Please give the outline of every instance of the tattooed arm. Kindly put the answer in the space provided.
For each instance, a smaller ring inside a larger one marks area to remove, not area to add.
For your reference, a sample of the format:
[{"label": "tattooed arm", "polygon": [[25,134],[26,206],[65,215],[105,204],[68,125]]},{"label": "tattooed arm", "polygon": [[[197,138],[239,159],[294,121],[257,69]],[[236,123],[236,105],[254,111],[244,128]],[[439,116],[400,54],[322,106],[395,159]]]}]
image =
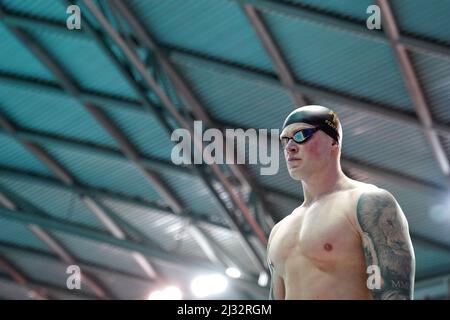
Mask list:
[{"label": "tattooed arm", "polygon": [[379,270],[381,278],[380,286],[371,288],[373,298],[378,300],[399,299],[413,299],[414,280],[415,270],[415,257],[409,233],[407,221],[401,209],[393,196],[388,192],[382,189],[378,189],[373,191],[367,192],[360,196],[357,206],[357,219],[362,231],[363,247],[367,266],[376,266],[369,269],[372,270]]}]

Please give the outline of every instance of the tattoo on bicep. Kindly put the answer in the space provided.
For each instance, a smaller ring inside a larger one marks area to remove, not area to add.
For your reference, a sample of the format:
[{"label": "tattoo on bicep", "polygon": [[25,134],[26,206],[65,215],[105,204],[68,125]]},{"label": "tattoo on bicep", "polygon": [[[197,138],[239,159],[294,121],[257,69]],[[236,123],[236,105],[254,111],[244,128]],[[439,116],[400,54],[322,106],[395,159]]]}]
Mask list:
[{"label": "tattoo on bicep", "polygon": [[374,265],[379,267],[381,279],[381,288],[370,288],[375,299],[412,299],[414,268],[413,263],[413,255],[406,224],[398,210],[395,200],[390,195],[381,193],[379,194],[362,194],[358,202],[357,209],[357,217],[363,232],[363,248],[366,261],[368,266]]}]

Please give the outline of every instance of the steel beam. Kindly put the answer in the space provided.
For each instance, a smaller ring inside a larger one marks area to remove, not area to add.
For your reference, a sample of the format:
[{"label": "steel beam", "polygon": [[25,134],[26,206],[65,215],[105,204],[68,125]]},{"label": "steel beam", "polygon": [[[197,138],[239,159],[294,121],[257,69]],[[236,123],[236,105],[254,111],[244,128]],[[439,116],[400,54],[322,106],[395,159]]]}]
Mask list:
[{"label": "steel beam", "polygon": [[425,135],[442,172],[445,177],[448,187],[450,187],[450,163],[444,148],[434,127],[429,104],[426,100],[424,93],[409,56],[405,45],[398,42],[401,37],[393,12],[390,5],[387,0],[377,0],[377,3],[381,8],[383,19],[383,28],[391,44],[400,69],[406,87],[409,93],[412,102],[415,107],[417,115],[423,127]]},{"label": "steel beam", "polygon": [[291,71],[288,66],[282,53],[271,34],[263,19],[257,10],[252,5],[245,4],[242,7],[249,21],[270,58],[283,87],[287,89],[296,107],[302,106],[307,104],[306,99],[302,94],[294,89],[295,85],[295,81]]},{"label": "steel beam", "polygon": [[45,291],[41,288],[36,288],[32,286],[30,282],[25,275],[21,270],[5,257],[0,255],[0,268],[4,270],[15,282],[22,287],[27,291],[31,298],[39,300],[48,300],[53,298]]}]

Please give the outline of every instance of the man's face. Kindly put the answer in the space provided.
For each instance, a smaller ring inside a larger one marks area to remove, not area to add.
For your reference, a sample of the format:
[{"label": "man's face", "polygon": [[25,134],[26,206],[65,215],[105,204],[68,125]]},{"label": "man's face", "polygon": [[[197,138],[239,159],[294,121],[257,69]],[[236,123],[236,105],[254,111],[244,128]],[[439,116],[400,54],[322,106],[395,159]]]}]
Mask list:
[{"label": "man's face", "polygon": [[[333,139],[319,129],[311,137],[301,144],[296,143],[293,139],[289,139],[289,141],[283,149],[289,173],[294,180],[302,180],[310,176],[319,171],[327,165],[331,159]],[[314,126],[304,123],[294,123],[287,126],[282,132],[279,138],[287,137],[291,138],[298,130],[306,128],[314,128]]]}]

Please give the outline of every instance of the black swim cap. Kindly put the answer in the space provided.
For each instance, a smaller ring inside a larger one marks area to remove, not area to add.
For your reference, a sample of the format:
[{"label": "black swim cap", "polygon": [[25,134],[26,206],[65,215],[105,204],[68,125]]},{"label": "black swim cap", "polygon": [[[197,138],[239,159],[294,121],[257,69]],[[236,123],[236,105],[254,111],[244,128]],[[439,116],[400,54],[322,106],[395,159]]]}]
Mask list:
[{"label": "black swim cap", "polygon": [[339,142],[338,119],[336,113],[332,110],[328,108],[322,106],[312,105],[301,107],[296,109],[289,114],[285,120],[283,125],[282,130],[287,126],[293,123],[306,123],[317,127],[324,132],[334,139],[335,141]]}]

